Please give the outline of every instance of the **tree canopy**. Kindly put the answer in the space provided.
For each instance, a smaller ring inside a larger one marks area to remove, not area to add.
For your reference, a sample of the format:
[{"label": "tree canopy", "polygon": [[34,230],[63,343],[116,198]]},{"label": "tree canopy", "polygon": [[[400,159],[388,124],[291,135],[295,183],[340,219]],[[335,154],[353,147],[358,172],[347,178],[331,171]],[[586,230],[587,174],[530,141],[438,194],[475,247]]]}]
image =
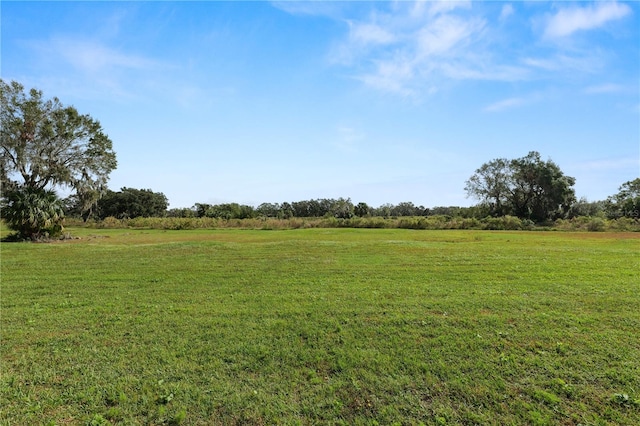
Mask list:
[{"label": "tree canopy", "polygon": [[97,216],[101,219],[108,217],[124,218],[147,217],[160,217],[165,216],[168,205],[167,197],[161,192],[156,193],[149,189],[139,189],[123,187],[120,191],[116,192],[108,190],[98,202],[97,207]]},{"label": "tree canopy", "polygon": [[497,216],[509,214],[539,222],[560,217],[565,214],[576,199],[573,187],[575,179],[564,174],[556,163],[550,160],[543,161],[539,153],[532,150],[527,156],[511,160],[503,158],[495,159],[482,165],[466,182],[465,190],[469,196],[479,199],[483,205],[488,207],[490,214]]},{"label": "tree canopy", "polygon": [[605,202],[605,207],[610,218],[627,217],[636,218],[640,218],[640,178],[633,179],[635,180],[624,182],[619,188],[619,193],[609,197]]},{"label": "tree canopy", "polygon": [[10,188],[21,186],[40,189],[59,185],[71,187],[80,193],[88,193],[105,189],[109,174],[117,165],[116,156],[112,148],[112,142],[103,131],[100,123],[89,116],[80,114],[74,107],[62,105],[58,98],[44,99],[42,91],[32,89],[26,94],[22,85],[14,81],[9,84],[0,79],[1,118],[2,128],[0,132],[0,168],[3,187]]},{"label": "tree canopy", "polygon": [[19,206],[8,196],[14,191],[26,191],[31,195],[24,199],[33,199],[33,193],[43,195],[39,200],[51,200],[51,193],[42,193],[58,187],[72,189],[82,204],[83,211],[90,209],[106,189],[109,174],[117,165],[116,156],[112,148],[112,142],[103,131],[100,123],[88,115],[80,114],[74,107],[62,105],[58,98],[44,99],[42,91],[35,89],[25,92],[24,86],[13,80],[10,84],[0,79],[0,182],[5,203],[3,211]]}]

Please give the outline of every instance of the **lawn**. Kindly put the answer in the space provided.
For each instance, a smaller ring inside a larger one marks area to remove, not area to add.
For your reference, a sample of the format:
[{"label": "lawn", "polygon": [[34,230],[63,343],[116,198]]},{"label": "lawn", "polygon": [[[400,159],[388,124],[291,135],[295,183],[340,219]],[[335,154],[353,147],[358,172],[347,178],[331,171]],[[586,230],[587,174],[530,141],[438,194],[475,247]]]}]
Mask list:
[{"label": "lawn", "polygon": [[0,423],[4,425],[79,424],[177,424],[200,425],[266,424],[465,424],[640,425],[640,233],[495,232],[491,231],[416,231],[400,229],[198,230],[184,231],[130,230],[70,229],[79,239],[50,243],[1,243],[1,334]]}]

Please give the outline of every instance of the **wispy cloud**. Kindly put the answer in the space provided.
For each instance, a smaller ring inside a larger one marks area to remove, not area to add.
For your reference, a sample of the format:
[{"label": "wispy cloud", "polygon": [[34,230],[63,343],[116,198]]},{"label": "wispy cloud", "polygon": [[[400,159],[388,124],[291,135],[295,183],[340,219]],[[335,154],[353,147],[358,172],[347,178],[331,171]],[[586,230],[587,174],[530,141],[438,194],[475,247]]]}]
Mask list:
[{"label": "wispy cloud", "polygon": [[544,33],[545,37],[550,38],[566,37],[578,31],[595,29],[601,27],[611,21],[620,19],[632,13],[631,8],[627,5],[614,2],[597,2],[584,7],[575,7],[563,8],[549,18]]},{"label": "wispy cloud", "polygon": [[350,36],[353,42],[357,43],[378,45],[389,44],[395,41],[395,36],[391,32],[377,24],[373,23],[353,24],[355,23],[350,22],[351,29]]},{"label": "wispy cloud", "polygon": [[522,67],[502,65],[494,62],[486,48],[484,39],[487,31],[487,22],[483,17],[472,13],[470,2],[427,2],[405,3],[395,5],[391,12],[383,13],[379,11],[359,20],[353,19],[347,21],[349,26],[349,37],[334,50],[332,57],[333,62],[355,68],[356,78],[372,88],[405,96],[437,91],[438,81],[449,79],[459,79],[514,80],[521,79],[524,73]]},{"label": "wispy cloud", "polygon": [[627,158],[620,158],[589,161],[574,165],[575,170],[593,171],[616,170],[626,170],[632,168],[636,168],[640,166],[640,157],[633,158],[629,157]]},{"label": "wispy cloud", "polygon": [[510,16],[514,14],[514,9],[512,5],[510,4],[507,4],[503,5],[499,19],[501,21],[506,21]]},{"label": "wispy cloud", "polygon": [[357,151],[357,147],[358,143],[365,139],[365,134],[353,127],[349,126],[341,126],[337,127],[338,137],[335,145],[340,151],[352,153]]},{"label": "wispy cloud", "polygon": [[[560,43],[555,41],[579,31],[595,29],[633,13],[628,5],[615,2],[592,3],[580,6],[558,6],[550,16],[537,9],[533,16],[529,13],[533,27],[522,26],[517,29],[503,23],[514,18],[520,7],[510,3],[503,4],[499,8],[469,1],[398,1],[389,3],[372,3],[363,14],[361,9],[343,9],[341,17],[335,19],[344,23],[347,31],[344,37],[334,42],[329,59],[334,66],[344,67],[347,75],[373,89],[402,96],[420,99],[458,82],[469,81],[483,81],[506,82],[554,80],[560,82],[575,78],[575,73],[596,75],[605,71],[612,60],[607,47],[590,38],[585,45]],[[508,105],[489,105],[488,110],[499,110]],[[319,7],[313,2],[306,7]],[[548,43],[548,38],[554,38],[554,43]]]},{"label": "wispy cloud", "polygon": [[512,98],[508,98],[491,104],[482,109],[486,112],[498,112],[510,109],[521,106],[527,103],[528,101],[527,99],[518,97],[514,97]]},{"label": "wispy cloud", "polygon": [[110,46],[104,41],[87,39],[83,40],[76,38],[58,36],[50,39],[30,42],[26,46],[35,52],[39,62],[48,69],[50,69],[49,78],[58,80],[60,85],[68,87],[71,92],[78,92],[71,89],[75,86],[82,86],[82,90],[88,94],[121,98],[135,98],[144,85],[151,85],[157,77],[172,66],[147,56],[128,52]]},{"label": "wispy cloud", "polygon": [[457,9],[470,9],[472,5],[471,0],[451,1],[428,1],[425,0],[421,1],[417,1],[412,12],[414,16],[423,14],[424,13],[429,16],[434,16],[453,11]]},{"label": "wispy cloud", "polygon": [[429,25],[422,28],[415,34],[415,39],[417,43],[417,59],[423,59],[431,56],[452,54],[458,57],[460,53],[453,50],[464,44],[472,43],[475,37],[481,33],[485,24],[484,20],[478,19],[463,19],[455,16],[447,15],[442,15],[433,20]]},{"label": "wispy cloud", "polygon": [[272,1],[271,5],[290,14],[296,15],[325,16],[333,18],[338,18],[341,16],[344,5],[340,2],[315,0],[299,1],[293,1],[286,0],[282,1]]},{"label": "wispy cloud", "polygon": [[522,64],[535,69],[551,72],[567,72],[594,73],[599,72],[604,68],[605,60],[597,49],[593,49],[588,52],[575,51],[570,54],[566,53],[556,53],[552,55],[548,55],[543,57],[526,57],[521,60]]},{"label": "wispy cloud", "polygon": [[375,69],[357,77],[360,81],[373,88],[383,91],[397,94],[407,96],[414,94],[414,90],[410,88],[410,84],[414,77],[414,67],[410,58],[407,60],[385,60],[377,61]]},{"label": "wispy cloud", "polygon": [[606,94],[619,93],[627,91],[626,87],[622,85],[611,83],[606,83],[601,85],[591,86],[586,88],[584,93],[591,94]]},{"label": "wispy cloud", "polygon": [[107,72],[117,69],[131,69],[136,70],[152,68],[158,66],[158,62],[140,55],[130,54],[121,52],[98,42],[64,38],[55,38],[46,46],[54,53],[59,55],[78,70],[91,73],[102,72]]}]

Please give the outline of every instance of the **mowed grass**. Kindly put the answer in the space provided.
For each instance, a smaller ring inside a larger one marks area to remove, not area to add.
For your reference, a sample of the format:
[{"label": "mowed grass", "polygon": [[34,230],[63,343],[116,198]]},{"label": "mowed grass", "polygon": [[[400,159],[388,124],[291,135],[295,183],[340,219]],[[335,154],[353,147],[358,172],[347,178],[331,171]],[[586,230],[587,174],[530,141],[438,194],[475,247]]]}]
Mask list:
[{"label": "mowed grass", "polygon": [[265,424],[489,424],[640,425],[640,234],[341,229],[164,231],[71,229],[82,239],[48,244],[2,243],[0,421],[5,425],[52,424],[178,424],[201,425]]}]

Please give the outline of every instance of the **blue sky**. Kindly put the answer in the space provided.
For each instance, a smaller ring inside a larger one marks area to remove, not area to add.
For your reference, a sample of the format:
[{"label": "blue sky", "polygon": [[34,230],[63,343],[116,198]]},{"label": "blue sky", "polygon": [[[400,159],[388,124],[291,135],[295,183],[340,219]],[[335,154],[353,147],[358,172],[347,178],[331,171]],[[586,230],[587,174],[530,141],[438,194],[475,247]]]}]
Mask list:
[{"label": "blue sky", "polygon": [[1,77],[40,89],[100,121],[113,142],[119,164],[111,176],[109,187],[149,188],[167,195],[171,207],[189,207],[197,203],[237,202],[251,204],[343,197],[375,206],[406,201],[425,206],[472,205],[477,201],[465,197],[464,183],[482,163],[499,157],[518,158],[535,149],[576,179],[576,194],[593,202],[614,194],[622,183],[640,176],[640,2],[597,2],[314,2],[1,2]]}]

